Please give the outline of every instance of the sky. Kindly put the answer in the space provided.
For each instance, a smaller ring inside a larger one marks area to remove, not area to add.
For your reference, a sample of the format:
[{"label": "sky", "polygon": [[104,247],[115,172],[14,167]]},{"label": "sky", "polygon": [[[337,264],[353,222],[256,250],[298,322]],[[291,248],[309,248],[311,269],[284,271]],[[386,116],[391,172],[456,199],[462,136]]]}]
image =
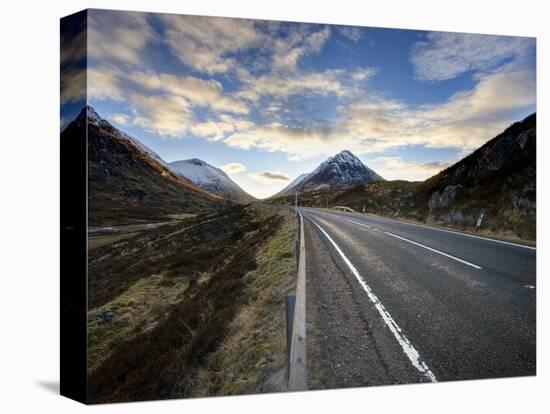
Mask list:
[{"label": "sky", "polygon": [[73,68],[61,86],[62,128],[80,111],[82,98],[73,83],[81,82],[87,65],[87,100],[101,116],[123,131],[137,138],[167,161],[198,158],[222,169],[247,192],[261,199],[276,193],[298,175],[312,171],[319,163],[345,149],[350,150],[385,179],[423,180],[470,153],[510,125],[536,110],[536,49],[535,38],[281,22],[257,20],[96,10],[88,12],[87,57],[71,49],[70,41],[62,55],[62,65]]}]

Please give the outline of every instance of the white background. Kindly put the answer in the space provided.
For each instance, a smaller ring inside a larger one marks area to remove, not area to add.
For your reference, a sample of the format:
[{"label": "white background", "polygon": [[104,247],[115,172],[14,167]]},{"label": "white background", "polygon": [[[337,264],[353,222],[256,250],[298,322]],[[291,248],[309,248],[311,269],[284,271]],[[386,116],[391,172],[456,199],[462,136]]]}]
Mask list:
[{"label": "white background", "polygon": [[[550,391],[548,326],[549,294],[544,278],[548,275],[549,263],[545,247],[549,234],[547,218],[549,166],[543,162],[550,155],[547,134],[550,27],[544,1],[443,1],[439,0],[367,1],[335,0],[330,2],[287,0],[261,1],[228,0],[156,1],[137,0],[97,1],[65,0],[32,2],[23,0],[7,0],[2,5],[0,29],[0,110],[0,181],[0,411],[37,413],[47,411],[62,413],[87,411],[115,413],[170,412],[256,412],[277,413],[301,410],[324,412],[395,412],[400,411],[429,413],[500,412],[541,412],[550,405],[544,395]],[[59,157],[58,153],[59,103],[59,18],[87,7],[108,8],[346,24],[535,36],[538,37],[538,244],[538,377],[532,378],[477,381],[273,395],[266,395],[110,405],[88,408],[57,395],[59,350]]]}]

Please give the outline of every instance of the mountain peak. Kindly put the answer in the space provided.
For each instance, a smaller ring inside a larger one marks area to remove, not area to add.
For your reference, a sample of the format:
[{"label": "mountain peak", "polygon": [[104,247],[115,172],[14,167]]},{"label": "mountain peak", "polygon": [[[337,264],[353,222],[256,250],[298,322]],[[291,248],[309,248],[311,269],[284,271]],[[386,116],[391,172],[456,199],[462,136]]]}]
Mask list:
[{"label": "mountain peak", "polygon": [[355,156],[351,151],[347,150],[343,150],[334,156],[335,157],[343,157],[348,156],[355,157]]},{"label": "mountain peak", "polygon": [[358,157],[354,155],[351,151],[348,150],[343,150],[329,159],[331,160],[337,161],[341,162],[344,162],[361,163],[361,162]]},{"label": "mountain peak", "polygon": [[311,191],[351,188],[363,184],[376,181],[383,181],[383,178],[374,171],[368,167],[356,156],[350,150],[344,150],[333,156],[330,157],[319,165],[313,172],[299,176],[280,192],[275,195],[277,196],[286,195],[295,192],[303,193]]},{"label": "mountain peak", "polygon": [[87,104],[86,104],[75,119],[76,122],[79,122],[83,120],[97,124],[108,122],[102,118],[95,110],[91,105]]},{"label": "mountain peak", "polygon": [[183,161],[189,163],[199,166],[208,165],[210,165],[204,161],[198,158],[193,158],[189,159]]}]

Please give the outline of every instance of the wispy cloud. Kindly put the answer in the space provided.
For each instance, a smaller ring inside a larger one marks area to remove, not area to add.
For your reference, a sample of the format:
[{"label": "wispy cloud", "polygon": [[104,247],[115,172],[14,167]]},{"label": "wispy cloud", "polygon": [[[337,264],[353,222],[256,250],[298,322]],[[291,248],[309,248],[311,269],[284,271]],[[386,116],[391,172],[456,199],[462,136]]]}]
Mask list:
[{"label": "wispy cloud", "polygon": [[152,29],[147,20],[147,14],[135,12],[115,12],[100,10],[95,10],[88,14],[88,44],[94,46],[87,48],[88,52],[91,57],[101,61],[119,62],[136,64],[142,62],[144,57],[142,52],[147,43],[154,40],[154,34]]},{"label": "wispy cloud", "polygon": [[288,37],[281,39],[273,39],[273,46],[274,51],[273,56],[273,71],[286,71],[296,69],[300,60],[305,56],[318,53],[322,48],[326,41],[330,38],[331,32],[329,27],[327,26],[320,30],[311,30],[311,25],[305,25],[294,26],[297,28],[292,31]]},{"label": "wispy cloud", "polygon": [[235,162],[231,163],[228,163],[221,166],[220,167],[223,171],[229,174],[235,174],[246,171],[247,169],[245,165],[241,163]]},{"label": "wispy cloud", "polygon": [[433,32],[426,35],[426,39],[416,43],[412,51],[411,60],[414,67],[416,78],[420,80],[435,81],[441,81],[454,78],[469,70],[484,71],[492,70],[501,65],[504,60],[517,58],[532,52],[535,44],[534,38],[497,36],[473,34],[438,32]]},{"label": "wispy cloud", "polygon": [[356,42],[362,38],[362,33],[360,28],[359,27],[351,26],[338,26],[338,31],[345,37],[355,42]]},{"label": "wispy cloud", "polygon": [[173,96],[148,96],[136,95],[131,98],[136,108],[133,118],[133,124],[141,127],[146,130],[155,132],[162,136],[179,136],[185,133],[193,117],[189,104],[184,98]]},{"label": "wispy cloud", "polygon": [[290,181],[291,177],[284,173],[277,171],[267,171],[263,172],[259,172],[250,174],[250,177],[258,181],[263,182],[269,184],[280,182]]},{"label": "wispy cloud", "polygon": [[428,162],[417,162],[403,159],[402,157],[377,157],[369,165],[385,178],[390,180],[399,179],[405,179],[413,181],[419,181],[431,177],[451,165],[451,163],[438,161]]},{"label": "wispy cloud", "polygon": [[114,114],[110,117],[114,120],[113,121],[121,125],[125,125],[127,124],[129,119],[128,115],[115,113],[117,114]]},{"label": "wispy cloud", "polygon": [[65,68],[61,78],[61,104],[65,104],[75,102],[84,102],[86,98],[86,72],[84,69],[76,68]]},{"label": "wispy cloud", "polygon": [[171,47],[175,55],[185,64],[199,71],[211,74],[229,72],[235,68],[237,61],[232,55],[239,51],[259,44],[262,37],[256,30],[253,20],[236,19],[212,17],[169,15],[162,15],[161,18],[164,24],[166,40]]},{"label": "wispy cloud", "polygon": [[210,107],[216,111],[244,114],[249,113],[249,108],[243,102],[233,98],[224,93],[222,84],[214,80],[206,80],[191,76],[177,76],[163,73],[134,71],[128,75],[129,79],[149,90],[181,97],[186,99],[193,105],[204,107]]},{"label": "wispy cloud", "polygon": [[339,107],[340,117],[330,126],[316,126],[305,128],[290,127],[277,123],[252,128],[232,134],[225,141],[227,145],[243,149],[257,148],[267,151],[279,151],[287,153],[291,159],[302,159],[322,155],[329,155],[340,147],[345,147],[357,153],[377,152],[409,145],[423,145],[429,147],[475,149],[509,125],[511,116],[514,112],[535,104],[535,79],[533,71],[516,65],[508,65],[498,72],[480,76],[477,85],[472,89],[456,93],[441,104],[415,106],[374,93],[368,94],[360,99]]}]

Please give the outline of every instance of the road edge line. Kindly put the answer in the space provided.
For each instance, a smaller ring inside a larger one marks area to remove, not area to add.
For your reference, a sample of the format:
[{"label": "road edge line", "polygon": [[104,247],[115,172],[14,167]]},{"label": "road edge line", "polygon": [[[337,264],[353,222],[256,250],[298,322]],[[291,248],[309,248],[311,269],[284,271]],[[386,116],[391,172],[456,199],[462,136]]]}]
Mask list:
[{"label": "road edge line", "polygon": [[373,304],[401,347],[404,353],[415,368],[427,379],[431,382],[438,382],[436,376],[422,359],[419,353],[404,334],[400,328],[381,302],[368,285],[355,266],[351,262],[336,243],[324,229],[311,218],[306,216],[324,235],[337,251],[361,286],[366,293],[369,299]]}]

